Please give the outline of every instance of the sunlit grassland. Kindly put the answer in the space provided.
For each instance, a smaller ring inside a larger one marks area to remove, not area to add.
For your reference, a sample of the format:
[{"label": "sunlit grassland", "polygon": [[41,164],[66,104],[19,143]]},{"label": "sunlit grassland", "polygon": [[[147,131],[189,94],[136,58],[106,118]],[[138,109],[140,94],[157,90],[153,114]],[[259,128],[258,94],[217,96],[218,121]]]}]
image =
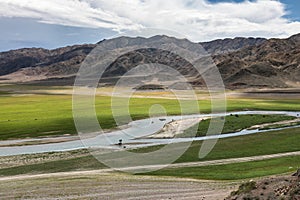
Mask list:
[{"label": "sunlit grassland", "polygon": [[229,164],[221,165],[203,166],[199,167],[192,167],[172,168],[168,168],[144,174],[145,175],[170,176],[188,178],[202,179],[211,180],[232,180],[247,179],[278,174],[289,173],[295,172],[300,166],[300,156],[291,156],[287,157],[269,159],[260,161],[256,161],[240,163]]},{"label": "sunlit grassland", "polygon": [[[74,124],[72,112],[72,95],[42,94],[22,94],[12,94],[11,92],[3,91],[0,94],[0,140],[19,138],[46,136],[54,135],[76,134],[76,130]],[[153,105],[158,104],[164,107],[168,115],[178,115],[182,114],[180,103],[184,102],[185,108],[183,114],[199,113],[199,108],[201,113],[207,113],[211,111],[211,104],[210,100],[198,100],[199,107],[195,106],[187,100],[180,100],[156,98],[131,98],[129,108],[132,119],[135,120],[149,117],[149,111]],[[227,111],[246,110],[244,109],[255,110],[277,110],[300,111],[300,105],[298,100],[287,100],[241,99],[227,99]],[[112,114],[111,105],[111,97],[98,95],[96,98],[96,111],[99,122],[102,129],[108,129],[116,127],[116,123]],[[33,90],[28,86],[14,86],[13,90],[19,89],[19,91]],[[126,115],[121,110],[117,115]],[[47,87],[42,87],[37,89],[47,90]],[[50,89],[60,89],[56,87]],[[121,104],[120,108],[123,108]]]},{"label": "sunlit grassland", "polygon": [[[47,94],[46,92],[38,92],[34,94],[23,92],[21,90],[32,90],[32,87],[26,86],[14,86],[13,90],[18,89],[21,93],[16,93],[8,91],[0,91],[0,140],[26,138],[26,137],[55,136],[67,134],[77,134],[74,124],[72,112],[72,95],[68,94],[62,95],[54,94]],[[300,128],[282,130],[224,139],[219,140],[212,151],[203,159],[199,159],[199,152],[202,142],[193,142],[189,149],[175,162],[180,163],[235,158],[264,155],[288,152],[300,151]],[[268,160],[233,164],[202,167],[194,167],[170,169],[166,169],[151,173],[151,175],[189,177],[190,178],[227,180],[249,178],[289,172],[294,171],[299,168],[300,156],[291,156],[289,157],[272,159]],[[49,173],[67,171],[100,169],[106,167],[91,156],[86,156],[63,160],[50,161],[45,163],[33,164],[14,167],[4,169],[0,169],[0,176],[24,174]],[[227,111],[252,110],[269,110],[300,111],[300,104],[298,99],[247,99],[229,98],[227,101]],[[135,120],[149,117],[149,111],[153,105],[159,104],[164,108],[168,115],[181,115],[180,101],[174,99],[152,98],[131,98],[129,109],[132,119]],[[98,95],[96,97],[96,109],[97,117],[102,128],[107,129],[116,127],[116,123],[112,114],[112,107],[119,110],[118,115],[125,115],[123,109],[125,105],[112,105],[111,97]],[[243,117],[235,118],[232,115],[233,120],[228,120],[235,124],[224,132],[226,132],[246,126],[269,121],[263,121],[270,117],[262,119],[261,117],[249,120]],[[202,99],[197,102],[201,113],[207,113],[211,112],[211,101]],[[180,100],[186,107],[184,114],[199,113],[199,108],[186,100]],[[159,145],[152,147],[134,150],[134,152],[139,153],[154,151],[161,148]],[[180,150],[180,145],[173,145],[173,149],[165,153],[172,153],[172,151]],[[45,91],[50,88],[40,87],[35,89]],[[159,97],[160,93],[152,92],[151,95]],[[50,89],[55,90],[64,89],[55,87]],[[142,92],[137,95],[144,95]]]},{"label": "sunlit grassland", "polygon": [[[289,129],[268,132],[242,136],[219,139],[211,152],[203,159],[199,159],[199,152],[203,141],[196,141],[191,144],[187,151],[175,162],[178,163],[191,162],[213,160],[232,158],[248,157],[253,156],[265,155],[281,153],[288,152],[300,151],[299,140],[300,142],[300,128],[293,128]],[[152,152],[158,150],[163,146],[151,146],[153,147],[141,148],[132,151],[138,153]],[[167,154],[177,151],[182,151],[183,145],[173,145],[172,148],[169,148]]]}]

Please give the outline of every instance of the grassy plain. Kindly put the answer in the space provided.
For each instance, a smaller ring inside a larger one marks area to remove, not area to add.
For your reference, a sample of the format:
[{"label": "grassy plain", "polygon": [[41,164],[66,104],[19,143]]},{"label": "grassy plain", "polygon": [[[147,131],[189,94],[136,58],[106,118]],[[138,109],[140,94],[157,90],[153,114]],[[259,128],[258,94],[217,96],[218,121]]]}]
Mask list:
[{"label": "grassy plain", "polygon": [[[30,86],[19,86],[13,85],[10,90],[4,89],[0,85],[0,140],[15,139],[31,137],[70,135],[76,134],[75,128],[72,115],[72,96],[70,92],[58,94],[57,92],[49,93],[50,88],[46,87],[34,88]],[[223,159],[273,154],[287,152],[300,151],[299,140],[300,142],[300,128],[283,130],[224,139],[220,139],[211,153],[203,159],[199,160],[198,155],[202,142],[194,142],[190,147],[175,163],[179,163]],[[300,165],[299,161],[299,157],[288,157],[263,161],[193,168],[179,168],[174,171],[167,169],[151,174],[155,175],[178,176],[183,177],[227,180],[232,179],[249,178],[293,171]],[[84,155],[80,157],[12,167],[0,169],[0,176],[16,175],[21,174],[35,174],[81,170],[101,169],[106,167],[91,156]],[[300,111],[299,99],[277,99],[229,98],[227,101],[227,111],[252,110],[273,110]],[[149,110],[153,105],[158,104],[164,107],[168,115],[180,115],[181,113],[179,102],[174,99],[159,98],[161,94],[156,92],[152,98],[133,97],[130,101],[130,113],[133,120],[149,117]],[[104,129],[114,128],[116,124],[112,115],[111,104],[111,97],[97,94],[96,99],[96,106],[97,116],[101,126]],[[244,119],[244,117],[234,118],[236,126],[228,125],[224,132],[238,129],[265,120],[278,121],[272,117]],[[201,113],[209,113],[211,105],[210,100],[200,99],[198,102]],[[152,147],[134,150],[135,152],[140,153],[158,150],[161,146]],[[189,107],[186,114],[199,112],[199,108]],[[53,90],[65,89],[63,88],[53,88]],[[176,150],[176,145],[173,145],[174,149],[169,151]],[[183,100],[188,104],[188,100]]]},{"label": "grassy plain", "polygon": [[144,174],[145,175],[171,176],[186,178],[190,178],[212,180],[236,180],[253,178],[272,175],[279,174],[287,173],[291,173],[297,170],[300,166],[300,156],[289,156],[291,157],[286,157],[271,159],[260,161],[256,161],[240,163],[229,164],[223,165],[216,165],[196,167],[185,167],[176,169],[172,168],[168,168],[157,171],[151,172]]},{"label": "grassy plain", "polygon": [[[14,139],[47,136],[55,136],[67,134],[70,135],[76,134],[72,113],[72,95],[68,94],[61,94],[45,93],[46,89],[50,90],[52,88],[47,88],[41,87],[35,88],[28,86],[17,86],[13,85],[9,91],[5,85],[6,90],[3,89],[4,86],[0,87],[0,108],[0,140]],[[297,99],[286,100],[282,99],[278,100],[262,99],[239,99],[233,98],[227,100],[227,111],[234,111],[247,109],[252,110],[275,110],[300,111],[300,105]],[[153,105],[158,104],[164,107],[168,115],[180,115],[181,111],[179,101],[174,99],[152,98],[130,98],[130,113],[133,120],[140,119],[149,117],[149,110]],[[111,97],[105,96],[97,95],[95,104],[98,119],[100,124],[103,129],[108,129],[116,127],[115,121],[112,115],[111,104]],[[210,100],[202,100],[198,101],[200,112],[207,113],[210,112],[211,103]],[[187,107],[185,114],[194,113],[199,112],[198,107]],[[183,100],[188,106],[189,100]],[[53,90],[57,90],[61,88],[53,88]],[[155,94],[158,98],[160,94]],[[70,88],[67,93],[71,91]]]},{"label": "grassy plain", "polygon": [[[300,151],[299,140],[300,142],[300,128],[294,128],[290,129],[268,132],[229,138],[219,139],[213,150],[203,159],[199,159],[199,151],[202,145],[202,141],[197,141],[193,142],[189,148],[175,163],[191,162],[213,160],[232,158],[248,157],[253,156],[265,155],[288,152]],[[150,147],[133,150],[134,152],[139,153],[151,152],[161,148],[163,146],[153,146]],[[165,152],[170,154],[174,151],[180,150],[181,146],[179,145],[174,145],[170,151],[171,152]]]},{"label": "grassy plain", "polygon": [[65,172],[75,171],[101,169],[106,167],[93,157],[94,156],[88,155],[90,156],[84,156],[76,158],[66,159],[47,162],[35,164],[31,164],[14,167],[11,167],[0,169],[0,176],[9,176],[23,174],[42,174],[46,173]]}]

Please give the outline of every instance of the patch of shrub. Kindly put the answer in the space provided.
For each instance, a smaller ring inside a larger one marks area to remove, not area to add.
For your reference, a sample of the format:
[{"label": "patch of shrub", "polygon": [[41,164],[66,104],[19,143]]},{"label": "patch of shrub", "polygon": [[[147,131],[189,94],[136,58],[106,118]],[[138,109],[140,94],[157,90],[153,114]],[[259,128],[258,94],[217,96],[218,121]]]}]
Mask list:
[{"label": "patch of shrub", "polygon": [[244,197],[243,196],[243,200],[259,200],[259,197],[252,197],[249,195]]},{"label": "patch of shrub", "polygon": [[241,185],[240,185],[238,190],[236,191],[234,191],[230,194],[233,196],[241,194],[245,194],[250,192],[255,189],[256,189],[256,182],[252,181],[244,183]]},{"label": "patch of shrub", "polygon": [[295,198],[300,196],[300,188],[298,184],[297,186],[290,191],[290,195],[291,199],[297,199]]}]

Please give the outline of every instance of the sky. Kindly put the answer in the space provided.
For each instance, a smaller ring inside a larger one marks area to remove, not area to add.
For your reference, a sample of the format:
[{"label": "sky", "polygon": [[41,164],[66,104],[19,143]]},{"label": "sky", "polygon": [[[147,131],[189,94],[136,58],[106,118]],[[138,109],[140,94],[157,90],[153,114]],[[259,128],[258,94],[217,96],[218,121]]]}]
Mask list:
[{"label": "sky", "polygon": [[195,42],[208,41],[216,39],[243,37],[285,38],[300,32],[300,0],[295,0],[0,0],[0,24],[1,28],[0,51],[29,47],[39,47],[51,49],[70,45],[88,43],[95,43],[103,39],[123,35],[138,36],[151,31],[150,35],[163,34],[183,37]]}]

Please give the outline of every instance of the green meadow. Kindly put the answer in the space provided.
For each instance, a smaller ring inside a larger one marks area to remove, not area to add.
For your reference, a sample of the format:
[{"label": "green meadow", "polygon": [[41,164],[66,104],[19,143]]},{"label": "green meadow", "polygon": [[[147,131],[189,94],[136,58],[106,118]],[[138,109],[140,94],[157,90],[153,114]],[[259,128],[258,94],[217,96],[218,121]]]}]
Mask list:
[{"label": "green meadow", "polygon": [[234,180],[247,179],[266,176],[278,174],[291,173],[297,170],[300,166],[300,156],[288,156],[290,157],[285,157],[265,160],[240,163],[227,164],[223,165],[216,165],[196,167],[171,168],[168,168],[153,172],[142,174],[143,175],[170,176],[186,178],[202,179],[209,180]]},{"label": "green meadow", "polygon": [[[268,132],[249,135],[219,139],[211,152],[203,159],[199,159],[199,152],[203,141],[197,141],[193,142],[184,154],[175,162],[177,163],[192,162],[233,158],[247,157],[254,156],[274,154],[287,152],[291,152],[300,151],[300,147],[299,143],[300,139],[300,128],[293,128],[289,129]],[[141,148],[132,151],[138,153],[152,152],[158,150],[163,146],[151,146],[153,147]],[[171,154],[175,151],[180,151],[183,145],[172,145],[172,148],[169,148],[169,152],[165,152]]]},{"label": "green meadow", "polygon": [[[76,134],[72,113],[72,95],[43,94],[33,94],[24,92],[19,94],[11,94],[11,92],[3,91],[0,95],[0,140],[14,139],[46,136],[71,135]],[[275,110],[300,111],[300,105],[298,100],[282,100],[258,99],[227,99],[227,111],[250,110]],[[176,100],[168,99],[142,98],[131,98],[129,108],[132,119],[135,120],[149,117],[149,111],[153,105],[159,104],[164,107],[168,115],[181,115],[180,102]],[[116,123],[112,115],[111,104],[111,97],[105,96],[96,96],[96,107],[97,117],[102,129],[110,129],[116,127]],[[200,108],[200,113],[209,113],[211,110],[211,102],[208,100],[198,100],[199,108],[194,106],[186,107],[185,114],[198,113]],[[185,99],[185,105],[189,105],[189,101]]]}]

